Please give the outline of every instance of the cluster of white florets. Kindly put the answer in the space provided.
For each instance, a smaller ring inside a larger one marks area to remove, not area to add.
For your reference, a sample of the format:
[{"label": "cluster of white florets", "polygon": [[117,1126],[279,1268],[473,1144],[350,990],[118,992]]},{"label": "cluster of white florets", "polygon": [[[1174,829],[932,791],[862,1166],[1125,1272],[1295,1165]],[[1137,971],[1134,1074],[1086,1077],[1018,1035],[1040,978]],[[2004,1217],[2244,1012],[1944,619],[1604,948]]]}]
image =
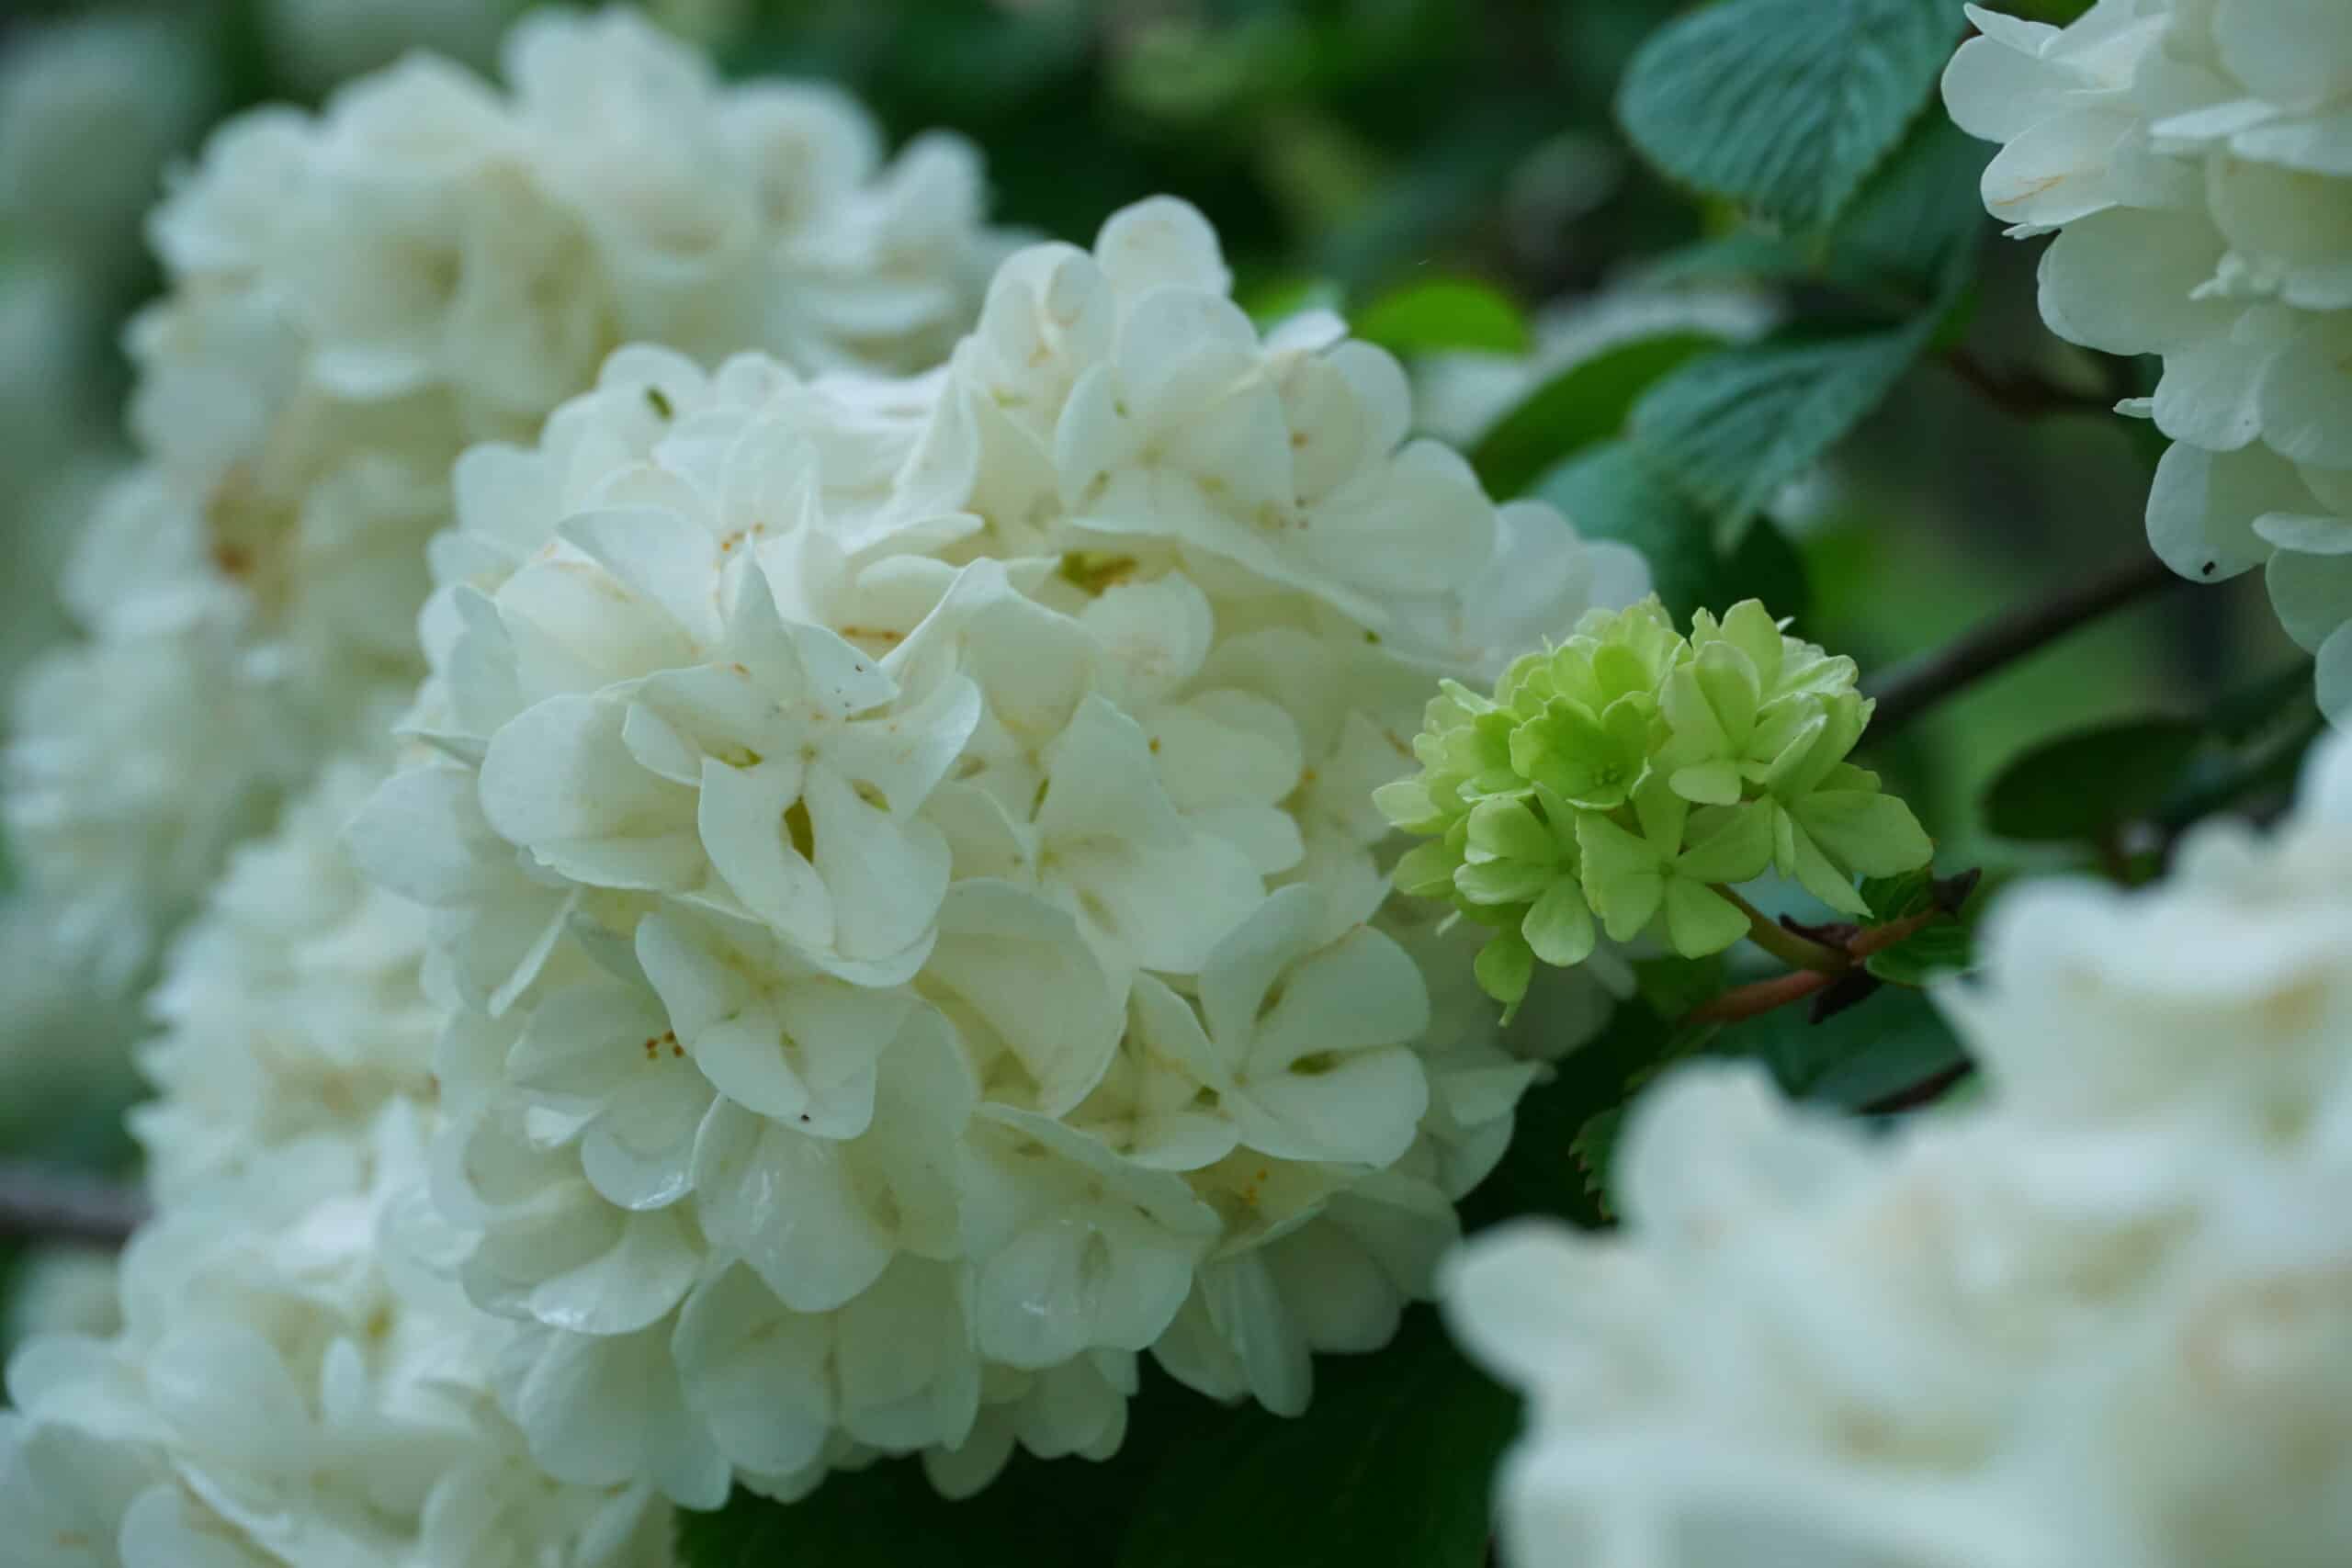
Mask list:
[{"label": "cluster of white florets", "polygon": [[679,355],[630,349],[529,448],[476,447],[458,468],[459,525],[433,550],[442,583],[424,620],[433,671],[411,723],[443,756],[387,784],[349,835],[371,872],[434,909],[433,981],[458,1009],[437,1066],[451,1116],[438,1197],[473,1239],[460,1272],[476,1303],[526,1325],[503,1362],[502,1400],[550,1473],[590,1486],[651,1481],[683,1505],[715,1506],[735,1481],[786,1497],[872,1452],[922,1452],[945,1490],[983,1485],[1013,1448],[1103,1456],[1119,1445],[1142,1351],[1203,1391],[1295,1412],[1309,1399],[1309,1352],[1379,1346],[1456,1232],[1452,1202],[1498,1157],[1532,1066],[1502,1049],[1494,1010],[1472,993],[1441,1019],[1409,950],[1375,924],[1386,891],[1371,789],[1402,773],[1432,670],[1493,671],[1528,623],[1555,627],[1643,588],[1638,558],[1584,544],[1547,508],[1495,506],[1452,451],[1406,440],[1406,384],[1393,361],[1317,316],[1262,336],[1233,305],[1213,231],[1189,206],[1159,198],[1115,215],[1091,252],[1048,244],[1012,256],[946,368],[911,381],[801,377],[755,355],[707,373]]},{"label": "cluster of white florets", "polygon": [[[631,15],[549,12],[520,23],[504,49],[505,94],[455,65],[419,56],[334,93],[319,115],[265,108],[225,125],[150,221],[171,290],[133,322],[131,423],[144,468],[125,484],[141,528],[95,527],[77,548],[76,575],[209,607],[200,616],[110,615],[33,681],[103,700],[18,703],[5,810],[18,865],[66,919],[111,932],[134,973],[220,866],[224,852],[333,751],[379,732],[379,701],[409,691],[418,675],[413,619],[429,587],[423,547],[449,520],[448,466],[471,441],[531,437],[552,407],[587,387],[615,346],[648,340],[707,359],[760,347],[802,367],[914,368],[935,363],[971,320],[987,263],[977,158],[956,140],[924,137],[886,165],[874,125],[832,88],[773,83],[722,88],[705,63]],[[239,747],[210,737],[203,759],[130,716],[250,704],[268,709],[271,743]],[[176,774],[192,766],[204,785],[142,807],[126,803],[116,775]]]},{"label": "cluster of white florets", "polygon": [[2153,398],[2127,408],[2152,418],[2175,443],[2160,466],[2147,512],[2152,546],[2179,573],[2217,581],[2266,563],[2271,597],[2290,636],[2319,655],[2321,704],[2340,719],[2352,705],[2352,8],[2309,0],[2103,0],[2064,29],[1970,6],[1982,36],[1962,46],[1945,76],[1945,98],[1962,128],[2004,145],[1984,175],[1986,206],[2025,235],[2061,231],[2041,262],[2041,312],[2062,337],[2112,354],[2162,355],[2165,372]]},{"label": "cluster of white florets", "polygon": [[1614,1173],[1625,1232],[1583,1238],[1531,1226],[1478,1242],[1453,1276],[1450,1304],[1466,1343],[1530,1397],[1530,1427],[1503,1483],[1511,1561],[1525,1567],[1688,1568],[1736,1559],[2041,1568],[2092,1562],[2126,1568],[2336,1562],[2352,1520],[2352,745],[2335,743],[2315,764],[2296,817],[2267,840],[2230,824],[2194,838],[2166,885],[2145,892],[2053,882],[2009,895],[1988,924],[1984,974],[1940,997],[1987,1080],[1984,1100],[1885,1137],[1785,1104],[1758,1074],[1729,1067],[1673,1078],[1636,1111]]},{"label": "cluster of white florets", "polygon": [[464,1563],[536,1568],[657,1568],[670,1560],[666,1507],[646,1488],[581,1489],[549,1482],[483,1392],[483,1324],[457,1292],[408,1253],[400,1217],[427,1178],[418,1109],[395,1101],[358,1131],[280,1144],[143,1229],[124,1257],[119,1288],[124,1325],[109,1337],[49,1333],[22,1347],[7,1367],[10,1410],[0,1412],[0,1514],[10,1529],[12,1560],[34,1568],[266,1568],[330,1562],[379,1568]]}]

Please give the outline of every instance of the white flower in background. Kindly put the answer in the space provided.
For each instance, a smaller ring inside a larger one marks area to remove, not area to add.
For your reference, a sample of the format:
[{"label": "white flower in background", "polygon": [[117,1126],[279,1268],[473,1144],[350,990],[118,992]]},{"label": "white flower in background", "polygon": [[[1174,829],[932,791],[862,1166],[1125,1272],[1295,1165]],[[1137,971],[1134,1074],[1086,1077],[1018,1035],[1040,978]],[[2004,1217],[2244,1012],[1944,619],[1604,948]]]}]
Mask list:
[{"label": "white flower in background", "polygon": [[450,1114],[435,1195],[469,1241],[459,1274],[475,1303],[525,1325],[500,1362],[501,1400],[549,1473],[583,1486],[650,1482],[684,1506],[715,1507],[733,1482],[786,1497],[876,1453],[922,1452],[944,1490],[983,1486],[1018,1443],[1044,1455],[1113,1451],[1143,1351],[1210,1393],[1303,1408],[1312,1351],[1376,1348],[1456,1233],[1452,1203],[1498,1158],[1532,1066],[1504,1051],[1492,1009],[1433,1015],[1419,963],[1372,921],[1385,895],[1370,790],[1403,772],[1431,669],[1468,670],[1491,657],[1455,633],[1483,616],[1564,626],[1600,592],[1642,591],[1638,559],[1585,547],[1555,513],[1494,507],[1453,453],[1404,440],[1400,373],[1334,323],[1265,344],[1229,305],[1214,233],[1190,207],[1158,199],[1113,217],[1092,253],[1050,244],[1014,255],[948,369],[909,381],[800,375],[750,355],[707,372],[674,353],[624,350],[531,447],[477,446],[457,467],[458,525],[432,547],[438,586],[422,621],[432,670],[410,724],[441,756],[387,783],[349,831],[370,874],[432,909],[432,985],[458,1008],[435,1066]]},{"label": "white flower in background", "polygon": [[2352,698],[2352,11],[2290,0],[2103,0],[2065,29],[1970,7],[1983,36],[1963,45],[1945,75],[1945,98],[1962,129],[2005,145],[1984,175],[1986,206],[2022,234],[2061,230],[2041,260],[2041,311],[2060,336],[2110,354],[2162,355],[2164,374],[2153,398],[2132,406],[2173,438],[2149,498],[2148,530],[2154,550],[2181,575],[2210,582],[2266,564],[2271,597],[2290,637],[2318,654],[2321,705],[2341,719]]},{"label": "white flower in background", "polygon": [[1453,1268],[1448,1302],[1466,1345],[1530,1399],[1529,1428],[1501,1483],[1511,1562],[1671,1568],[1744,1557],[1984,1568],[2191,1568],[2218,1562],[2329,1563],[2352,1527],[2352,745],[2335,741],[2313,763],[2295,818],[2266,840],[2229,824],[2199,830],[2166,884],[2136,893],[2058,883],[2018,890],[1994,910],[1979,977],[1951,984],[1940,998],[1989,1080],[1983,1101],[1882,1136],[1784,1103],[1758,1074],[1732,1066],[1679,1074],[1635,1107],[1613,1174],[1625,1229],[1605,1238],[1523,1225],[1481,1238]]},{"label": "white flower in background", "polygon": [[210,57],[198,28],[162,12],[125,6],[12,28],[0,66],[0,218],[27,243],[86,275],[118,278],[135,260],[138,219],[161,195],[165,163],[190,143],[212,109],[218,88],[210,77]]},{"label": "white flower in background", "polygon": [[374,761],[345,757],[329,764],[308,793],[288,806],[272,835],[240,847],[200,915],[177,938],[146,1005],[164,1029],[141,1047],[140,1065],[160,1097],[131,1111],[131,1124],[146,1152],[148,1187],[169,1201],[213,1175],[243,1168],[280,1145],[316,1134],[359,1135],[390,1099],[432,1100],[431,1062],[441,1019],[421,988],[425,912],[367,882],[344,850],[340,830],[388,771]]},{"label": "white flower in background", "polygon": [[32,1250],[18,1262],[10,1280],[5,1320],[0,1320],[0,1343],[11,1348],[36,1336],[56,1334],[107,1336],[120,1328],[118,1258],[109,1251],[85,1247],[53,1246]]},{"label": "white flower in background", "polygon": [[237,1177],[212,1184],[142,1230],[121,1259],[122,1329],[111,1335],[45,1334],[17,1348],[7,1371],[11,1411],[0,1415],[0,1510],[28,1568],[172,1568],[335,1562],[363,1568],[454,1563],[571,1568],[653,1568],[669,1561],[667,1510],[642,1488],[569,1488],[538,1473],[486,1391],[498,1336],[399,1249],[387,1227],[424,1180],[420,1121],[413,1106],[395,1102],[359,1134],[284,1145]]},{"label": "white flower in background", "polygon": [[[470,442],[532,435],[557,403],[586,389],[616,344],[646,339],[708,360],[761,346],[800,367],[909,370],[937,363],[976,310],[984,257],[978,163],[961,141],[925,137],[888,164],[865,113],[831,87],[775,83],[723,87],[705,62],[630,14],[548,11],[523,20],[505,40],[506,95],[458,66],[420,55],[339,89],[318,115],[266,107],[221,127],[149,224],[170,287],[131,326],[132,427],[145,453],[132,502],[109,502],[68,569],[86,640],[55,654],[22,698],[6,806],[19,865],[70,928],[103,935],[116,984],[130,983],[236,840],[267,823],[271,803],[336,751],[375,743],[387,701],[411,694],[419,674],[413,619],[429,589],[425,541],[450,518],[450,465]],[[277,724],[266,743],[245,733],[248,705]],[[163,621],[184,648],[157,645]]]},{"label": "white flower in background", "polygon": [[75,964],[84,983],[118,997],[141,975],[160,936],[194,908],[232,842],[266,826],[281,792],[300,779],[307,756],[302,716],[266,662],[244,638],[244,618],[215,597],[233,592],[200,576],[120,609],[104,637],[52,649],[23,671],[11,695],[7,742],[0,751],[0,809],[11,859],[31,896],[42,902],[55,950]]}]

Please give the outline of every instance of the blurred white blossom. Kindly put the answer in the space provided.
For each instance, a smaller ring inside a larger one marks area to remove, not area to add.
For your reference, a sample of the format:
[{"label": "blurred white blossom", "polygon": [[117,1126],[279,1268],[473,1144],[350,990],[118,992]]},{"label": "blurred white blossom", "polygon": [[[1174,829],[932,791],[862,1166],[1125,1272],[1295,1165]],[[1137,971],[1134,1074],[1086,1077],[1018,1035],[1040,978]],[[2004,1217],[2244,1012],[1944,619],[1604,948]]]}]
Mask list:
[{"label": "blurred white blossom", "polygon": [[1502,1482],[1510,1559],[1513,1563],[1671,1568],[1738,1559],[1951,1568],[2189,1568],[2229,1562],[2320,1568],[2352,1529],[2352,745],[2331,742],[2311,771],[2296,816],[2267,840],[2229,824],[2199,830],[2167,883],[2140,893],[2053,882],[2008,894],[1990,917],[1981,976],[1949,983],[1940,998],[1988,1082],[1981,1101],[1881,1137],[1784,1102],[1752,1068],[1691,1069],[1662,1085],[1635,1108],[1612,1177],[1625,1227],[1612,1237],[1518,1225],[1479,1239],[1453,1269],[1448,1303],[1468,1348],[1529,1397],[1529,1428]]}]

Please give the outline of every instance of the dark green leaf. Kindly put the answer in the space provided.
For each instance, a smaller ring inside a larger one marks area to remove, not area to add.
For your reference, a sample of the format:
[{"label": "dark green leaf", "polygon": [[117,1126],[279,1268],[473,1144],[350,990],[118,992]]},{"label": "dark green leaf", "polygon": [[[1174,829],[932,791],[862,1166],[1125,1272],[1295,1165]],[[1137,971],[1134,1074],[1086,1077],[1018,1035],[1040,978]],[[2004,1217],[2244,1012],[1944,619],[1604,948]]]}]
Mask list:
[{"label": "dark green leaf", "polygon": [[1717,1054],[1753,1058],[1768,1066],[1786,1093],[1848,1111],[1867,1107],[1951,1068],[1965,1059],[1958,1041],[1924,992],[1890,987],[1816,1025],[1801,1008],[1783,1008],[1727,1027],[1714,1044]]},{"label": "dark green leaf", "polygon": [[1922,318],[1902,327],[1823,341],[1774,342],[1729,349],[1689,364],[1652,387],[1634,406],[1631,422],[1634,440],[1663,472],[1713,516],[1724,537],[1734,540],[1780,488],[1822,457],[1885,397],[1928,341],[1934,319]]},{"label": "dark green leaf", "polygon": [[684,1568],[871,1568],[876,1565],[920,1564],[923,1568],[1102,1568],[1114,1559],[1146,1487],[1171,1450],[1230,1423],[1234,1414],[1148,1368],[1142,1390],[1132,1405],[1128,1434],[1118,1453],[1100,1464],[1077,1458],[1046,1461],[1019,1453],[998,1479],[970,1500],[951,1501],[940,1496],[915,1461],[887,1461],[862,1472],[834,1473],[809,1498],[786,1506],[739,1490],[725,1508],[710,1514],[680,1515],[680,1561]]},{"label": "dark green leaf", "polygon": [[1825,252],[1829,279],[1867,294],[1896,296],[1906,314],[1954,295],[1959,277],[1970,268],[1988,224],[1978,197],[1979,182],[1993,148],[1961,132],[1942,115],[1926,117],[1899,151],[1873,177],[1834,230]]},{"label": "dark green leaf", "polygon": [[1869,911],[1871,924],[1886,924],[1924,912],[1934,905],[1934,873],[1931,865],[1890,877],[1864,879],[1858,891]]},{"label": "dark green leaf", "polygon": [[1719,549],[1711,517],[1673,489],[1629,443],[1604,443],[1544,477],[1535,493],[1559,506],[1585,537],[1619,540],[1642,549],[1651,565],[1655,590],[1668,611],[1684,623],[1696,607],[1721,611],[1747,597],[1758,597],[1777,615],[1804,616],[1809,601],[1802,563],[1783,535],[1767,523],[1752,527],[1727,557]]},{"label": "dark green leaf", "polygon": [[1869,956],[1864,966],[1874,976],[1892,984],[1919,987],[1939,975],[1967,971],[1974,965],[1973,933],[1967,922],[1955,919],[1939,920],[1925,926],[1903,941]]},{"label": "dark green leaf", "polygon": [[2182,777],[2204,739],[2201,726],[2187,720],[2161,717],[2103,724],[2035,746],[2013,761],[1995,778],[1984,799],[1984,819],[1990,831],[2014,839],[2041,841],[2094,841],[2116,827],[2153,812]]},{"label": "dark green leaf", "polygon": [[1613,1215],[1613,1208],[1609,1200],[1609,1184],[1616,1145],[1624,1121],[1625,1108],[1621,1106],[1599,1112],[1588,1121],[1572,1144],[1572,1151],[1586,1181],[1588,1190],[1605,1214]]},{"label": "dark green leaf", "polygon": [[1492,496],[1505,500],[1522,494],[1549,468],[1621,433],[1636,400],[1652,385],[1694,357],[1721,345],[1721,339],[1702,333],[1674,333],[1623,344],[1561,371],[1538,388],[1487,432],[1471,454],[1472,463]]},{"label": "dark green leaf", "polygon": [[1925,102],[1961,33],[1962,17],[1946,0],[1726,0],[1661,28],[1634,58],[1619,96],[1620,121],[1637,146],[1667,175],[1705,192],[1729,197],[1794,229],[1814,229],[1831,221],[1903,134]]},{"label": "dark green leaf", "polygon": [[1722,953],[1693,959],[1669,954],[1634,963],[1637,992],[1643,1001],[1662,1018],[1679,1018],[1718,995],[1724,989],[1725,963]]},{"label": "dark green leaf", "polygon": [[1442,279],[1408,286],[1382,296],[1351,318],[1352,335],[1402,355],[1443,351],[1481,351],[1509,355],[1525,354],[1530,343],[1527,322],[1519,309],[1506,297],[1482,283],[1458,279]]},{"label": "dark green leaf", "polygon": [[[1373,1356],[1318,1359],[1316,1399],[1304,1416],[1287,1419],[1248,1406],[1177,1448],[1146,1490],[1118,1557],[1116,1568],[1361,1568],[1369,1563],[1411,1564],[1413,1568],[1478,1568],[1487,1562],[1494,1466],[1518,1424],[1515,1402],[1455,1352],[1428,1309],[1415,1309],[1396,1343]],[[1059,1529],[1058,1509],[1039,1514],[1032,1525],[1039,1540]],[[914,1561],[874,1554],[866,1562]]]}]

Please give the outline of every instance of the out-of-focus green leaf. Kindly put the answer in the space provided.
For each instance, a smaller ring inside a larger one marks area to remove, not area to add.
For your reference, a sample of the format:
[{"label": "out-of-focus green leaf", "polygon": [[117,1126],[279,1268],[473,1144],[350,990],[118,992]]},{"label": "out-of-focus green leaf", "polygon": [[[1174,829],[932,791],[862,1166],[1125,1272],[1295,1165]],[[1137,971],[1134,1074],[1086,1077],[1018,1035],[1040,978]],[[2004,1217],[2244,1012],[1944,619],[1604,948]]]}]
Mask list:
[{"label": "out-of-focus green leaf", "polygon": [[2203,728],[2190,720],[2157,717],[2102,724],[2047,741],[2017,757],[1995,779],[1983,799],[1984,823],[1992,832],[2013,839],[2041,841],[2094,841],[2116,827],[2154,812],[2182,777],[2205,739]]},{"label": "out-of-focus green leaf", "polygon": [[1155,1369],[1147,1369],[1143,1389],[1131,1405],[1128,1433],[1118,1452],[1102,1463],[1074,1458],[1047,1461],[1017,1453],[1003,1473],[975,1497],[955,1502],[939,1495],[915,1461],[888,1461],[860,1472],[834,1473],[806,1499],[786,1506],[739,1490],[725,1508],[710,1514],[681,1513],[678,1556],[683,1568],[870,1568],[876,1565],[919,1564],[925,1568],[1098,1568],[1114,1562],[1146,1488],[1170,1452],[1230,1422],[1233,1413],[1177,1385]]},{"label": "out-of-focus green leaf", "polygon": [[1767,343],[1729,349],[1690,363],[1647,389],[1631,413],[1633,439],[1679,489],[1713,514],[1721,537],[1733,543],[1778,490],[1822,457],[1883,400],[1921,350],[1933,329],[1933,318],[1922,318],[1905,326],[1823,341]]},{"label": "out-of-focus green leaf", "polygon": [[1613,1206],[1610,1203],[1609,1186],[1616,1147],[1625,1117],[1625,1106],[1617,1106],[1595,1114],[1577,1134],[1571,1149],[1590,1194],[1605,1214],[1614,1217]]},{"label": "out-of-focus green leaf", "polygon": [[[1412,1564],[1414,1568],[1478,1568],[1487,1562],[1494,1467],[1517,1426],[1516,1403],[1453,1350],[1430,1310],[1411,1312],[1396,1341],[1372,1356],[1317,1358],[1315,1401],[1304,1416],[1289,1419],[1245,1406],[1175,1448],[1144,1495],[1116,1562],[1117,1568],[1362,1568],[1370,1563]],[[1032,1526],[1042,1537],[1059,1528],[1056,1513],[1046,1513]]]},{"label": "out-of-focus green leaf", "polygon": [[1688,362],[1720,345],[1722,340],[1705,333],[1677,332],[1634,341],[1598,354],[1551,377],[1489,429],[1471,453],[1472,462],[1490,493],[1502,500],[1521,494],[1549,468],[1621,433],[1634,404],[1647,389]]},{"label": "out-of-focus green leaf", "polygon": [[1526,353],[1530,340],[1526,319],[1510,299],[1484,283],[1462,279],[1443,279],[1410,285],[1382,296],[1353,315],[1350,325],[1353,335],[1401,355],[1457,350],[1511,355]]},{"label": "out-of-focus green leaf", "polygon": [[1667,482],[1640,453],[1624,442],[1610,442],[1547,474],[1535,493],[1558,505],[1585,537],[1616,539],[1640,548],[1650,562],[1655,590],[1667,608],[1681,622],[1697,607],[1722,612],[1743,598],[1758,597],[1778,615],[1805,616],[1809,600],[1801,559],[1779,529],[1764,522],[1752,526],[1728,555],[1720,549],[1713,519]]},{"label": "out-of-focus green leaf", "polygon": [[1831,221],[1906,131],[1960,37],[1962,17],[1948,0],[1724,0],[1665,27],[1634,56],[1618,98],[1621,122],[1638,148],[1669,176],[1702,191],[1734,198],[1759,214],[1794,229],[1816,229]]},{"label": "out-of-focus green leaf", "polygon": [[1901,942],[1871,955],[1864,963],[1869,973],[1888,983],[1917,988],[1941,974],[1965,972],[1974,965],[1974,939],[1970,924],[1953,918],[1931,922]]},{"label": "out-of-focus green leaf", "polygon": [[1293,316],[1313,310],[1341,310],[1344,303],[1344,290],[1330,279],[1310,276],[1284,276],[1271,279],[1238,291],[1236,301],[1261,329],[1270,328]]},{"label": "out-of-focus green leaf", "polygon": [[1793,1096],[1844,1110],[1858,1110],[1894,1096],[1964,1061],[1966,1053],[1925,993],[1914,989],[1888,988],[1816,1024],[1804,1008],[1783,1008],[1727,1026],[1713,1044],[1715,1054],[1756,1059],[1770,1068],[1784,1091]]}]

